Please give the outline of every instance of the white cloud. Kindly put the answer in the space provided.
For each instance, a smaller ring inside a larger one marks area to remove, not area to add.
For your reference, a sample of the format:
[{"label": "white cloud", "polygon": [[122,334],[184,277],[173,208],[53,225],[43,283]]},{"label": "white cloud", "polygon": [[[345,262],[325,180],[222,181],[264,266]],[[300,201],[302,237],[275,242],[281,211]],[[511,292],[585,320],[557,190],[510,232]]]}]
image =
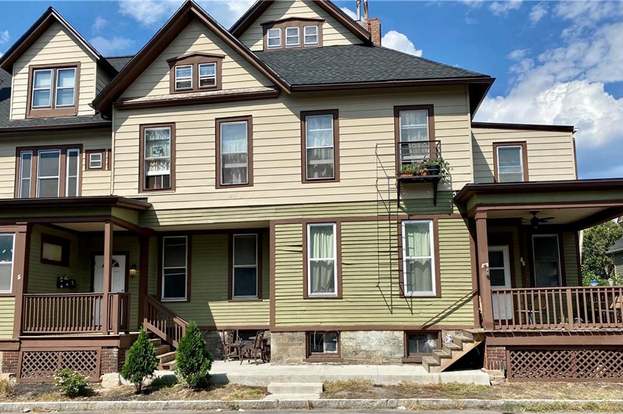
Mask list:
[{"label": "white cloud", "polygon": [[507,55],[508,59],[516,61],[519,61],[523,59],[527,56],[529,50],[527,49],[516,49],[512,51]]},{"label": "white cloud", "polygon": [[535,5],[534,5],[531,10],[529,15],[530,21],[534,24],[538,23],[548,12],[547,8],[544,3],[539,3]]},{"label": "white cloud", "polygon": [[99,16],[97,16],[93,24],[92,28],[93,32],[98,33],[102,31],[108,24],[108,20],[103,17]]},{"label": "white cloud", "polygon": [[523,0],[504,0],[502,1],[495,1],[490,4],[489,8],[493,14],[498,15],[505,15],[509,12],[520,8],[522,4]]},{"label": "white cloud", "polygon": [[112,38],[108,38],[101,36],[97,36],[91,39],[90,38],[90,43],[101,53],[108,56],[116,54],[128,52],[133,45],[134,41],[128,38],[117,36],[113,36]]},{"label": "white cloud", "polygon": [[422,50],[417,49],[412,41],[404,34],[394,30],[391,30],[383,35],[381,42],[382,46],[393,49],[416,56],[422,56]]},{"label": "white cloud", "polygon": [[347,7],[341,7],[340,9],[346,14],[354,20],[356,20],[357,19],[356,12]]},{"label": "white cloud", "polygon": [[3,30],[5,31],[0,31],[0,44],[3,44],[8,42],[10,38],[10,34],[9,34],[8,30]]}]

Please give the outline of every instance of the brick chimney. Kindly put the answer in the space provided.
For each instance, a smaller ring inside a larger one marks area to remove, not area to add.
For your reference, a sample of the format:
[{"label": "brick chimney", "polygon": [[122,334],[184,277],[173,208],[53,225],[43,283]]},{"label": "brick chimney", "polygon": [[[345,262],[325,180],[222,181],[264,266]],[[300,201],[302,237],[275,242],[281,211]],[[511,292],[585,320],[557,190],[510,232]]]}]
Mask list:
[{"label": "brick chimney", "polygon": [[372,43],[376,46],[381,47],[381,40],[382,36],[381,29],[381,22],[379,18],[371,18],[367,20],[367,29],[370,33]]}]

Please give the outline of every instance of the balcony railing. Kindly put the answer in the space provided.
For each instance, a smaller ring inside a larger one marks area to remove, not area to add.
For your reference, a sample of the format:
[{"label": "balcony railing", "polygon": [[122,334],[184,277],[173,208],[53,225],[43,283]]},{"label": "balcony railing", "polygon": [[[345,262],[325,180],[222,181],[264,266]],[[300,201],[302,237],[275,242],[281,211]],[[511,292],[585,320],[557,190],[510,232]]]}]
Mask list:
[{"label": "balcony railing", "polygon": [[495,289],[492,293],[493,320],[495,330],[586,330],[623,328],[623,286],[605,287],[566,287]]},{"label": "balcony railing", "polygon": [[[23,302],[22,329],[22,334],[64,334],[87,333],[103,333],[102,313],[103,293],[70,293],[68,294],[24,294]],[[108,304],[110,316],[106,332],[116,333],[128,330],[129,296],[125,293],[110,293]]]},{"label": "balcony railing", "polygon": [[404,167],[410,165],[417,166],[428,160],[441,158],[441,142],[438,140],[428,140],[424,141],[418,141],[400,142],[399,146],[400,162],[401,172]]}]

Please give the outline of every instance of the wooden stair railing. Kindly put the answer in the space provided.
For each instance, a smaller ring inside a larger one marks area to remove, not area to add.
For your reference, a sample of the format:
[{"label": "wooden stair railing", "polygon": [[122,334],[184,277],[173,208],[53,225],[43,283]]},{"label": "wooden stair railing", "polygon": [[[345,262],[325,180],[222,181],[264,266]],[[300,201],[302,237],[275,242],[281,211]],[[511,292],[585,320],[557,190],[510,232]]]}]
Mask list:
[{"label": "wooden stair railing", "polygon": [[164,341],[177,348],[181,339],[185,334],[188,322],[173,312],[152,296],[146,296],[143,325],[146,330],[151,332]]}]

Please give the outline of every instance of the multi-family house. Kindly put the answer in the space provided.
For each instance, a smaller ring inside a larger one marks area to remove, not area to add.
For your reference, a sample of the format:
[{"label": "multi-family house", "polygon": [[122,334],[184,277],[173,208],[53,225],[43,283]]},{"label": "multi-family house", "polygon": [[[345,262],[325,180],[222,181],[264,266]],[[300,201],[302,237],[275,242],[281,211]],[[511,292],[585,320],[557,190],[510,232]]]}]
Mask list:
[{"label": "multi-family house", "polygon": [[51,8],[0,58],[0,347],[3,373],[15,373],[21,381],[43,380],[64,365],[94,376],[116,371],[140,326],[174,349],[188,321],[197,321],[216,353],[222,331],[267,331],[272,363],[342,362],[347,363],[420,363],[430,370],[445,370],[476,345],[485,348],[485,368],[507,370],[509,378],[614,377],[623,374],[621,343],[623,287],[580,287],[578,231],[623,212],[623,180],[578,180],[572,126],[474,123],[473,119],[494,78],[381,47],[380,22],[365,15],[355,22],[329,1],[259,1],[228,31],[193,2],[186,2],[135,56],[105,58]]}]

